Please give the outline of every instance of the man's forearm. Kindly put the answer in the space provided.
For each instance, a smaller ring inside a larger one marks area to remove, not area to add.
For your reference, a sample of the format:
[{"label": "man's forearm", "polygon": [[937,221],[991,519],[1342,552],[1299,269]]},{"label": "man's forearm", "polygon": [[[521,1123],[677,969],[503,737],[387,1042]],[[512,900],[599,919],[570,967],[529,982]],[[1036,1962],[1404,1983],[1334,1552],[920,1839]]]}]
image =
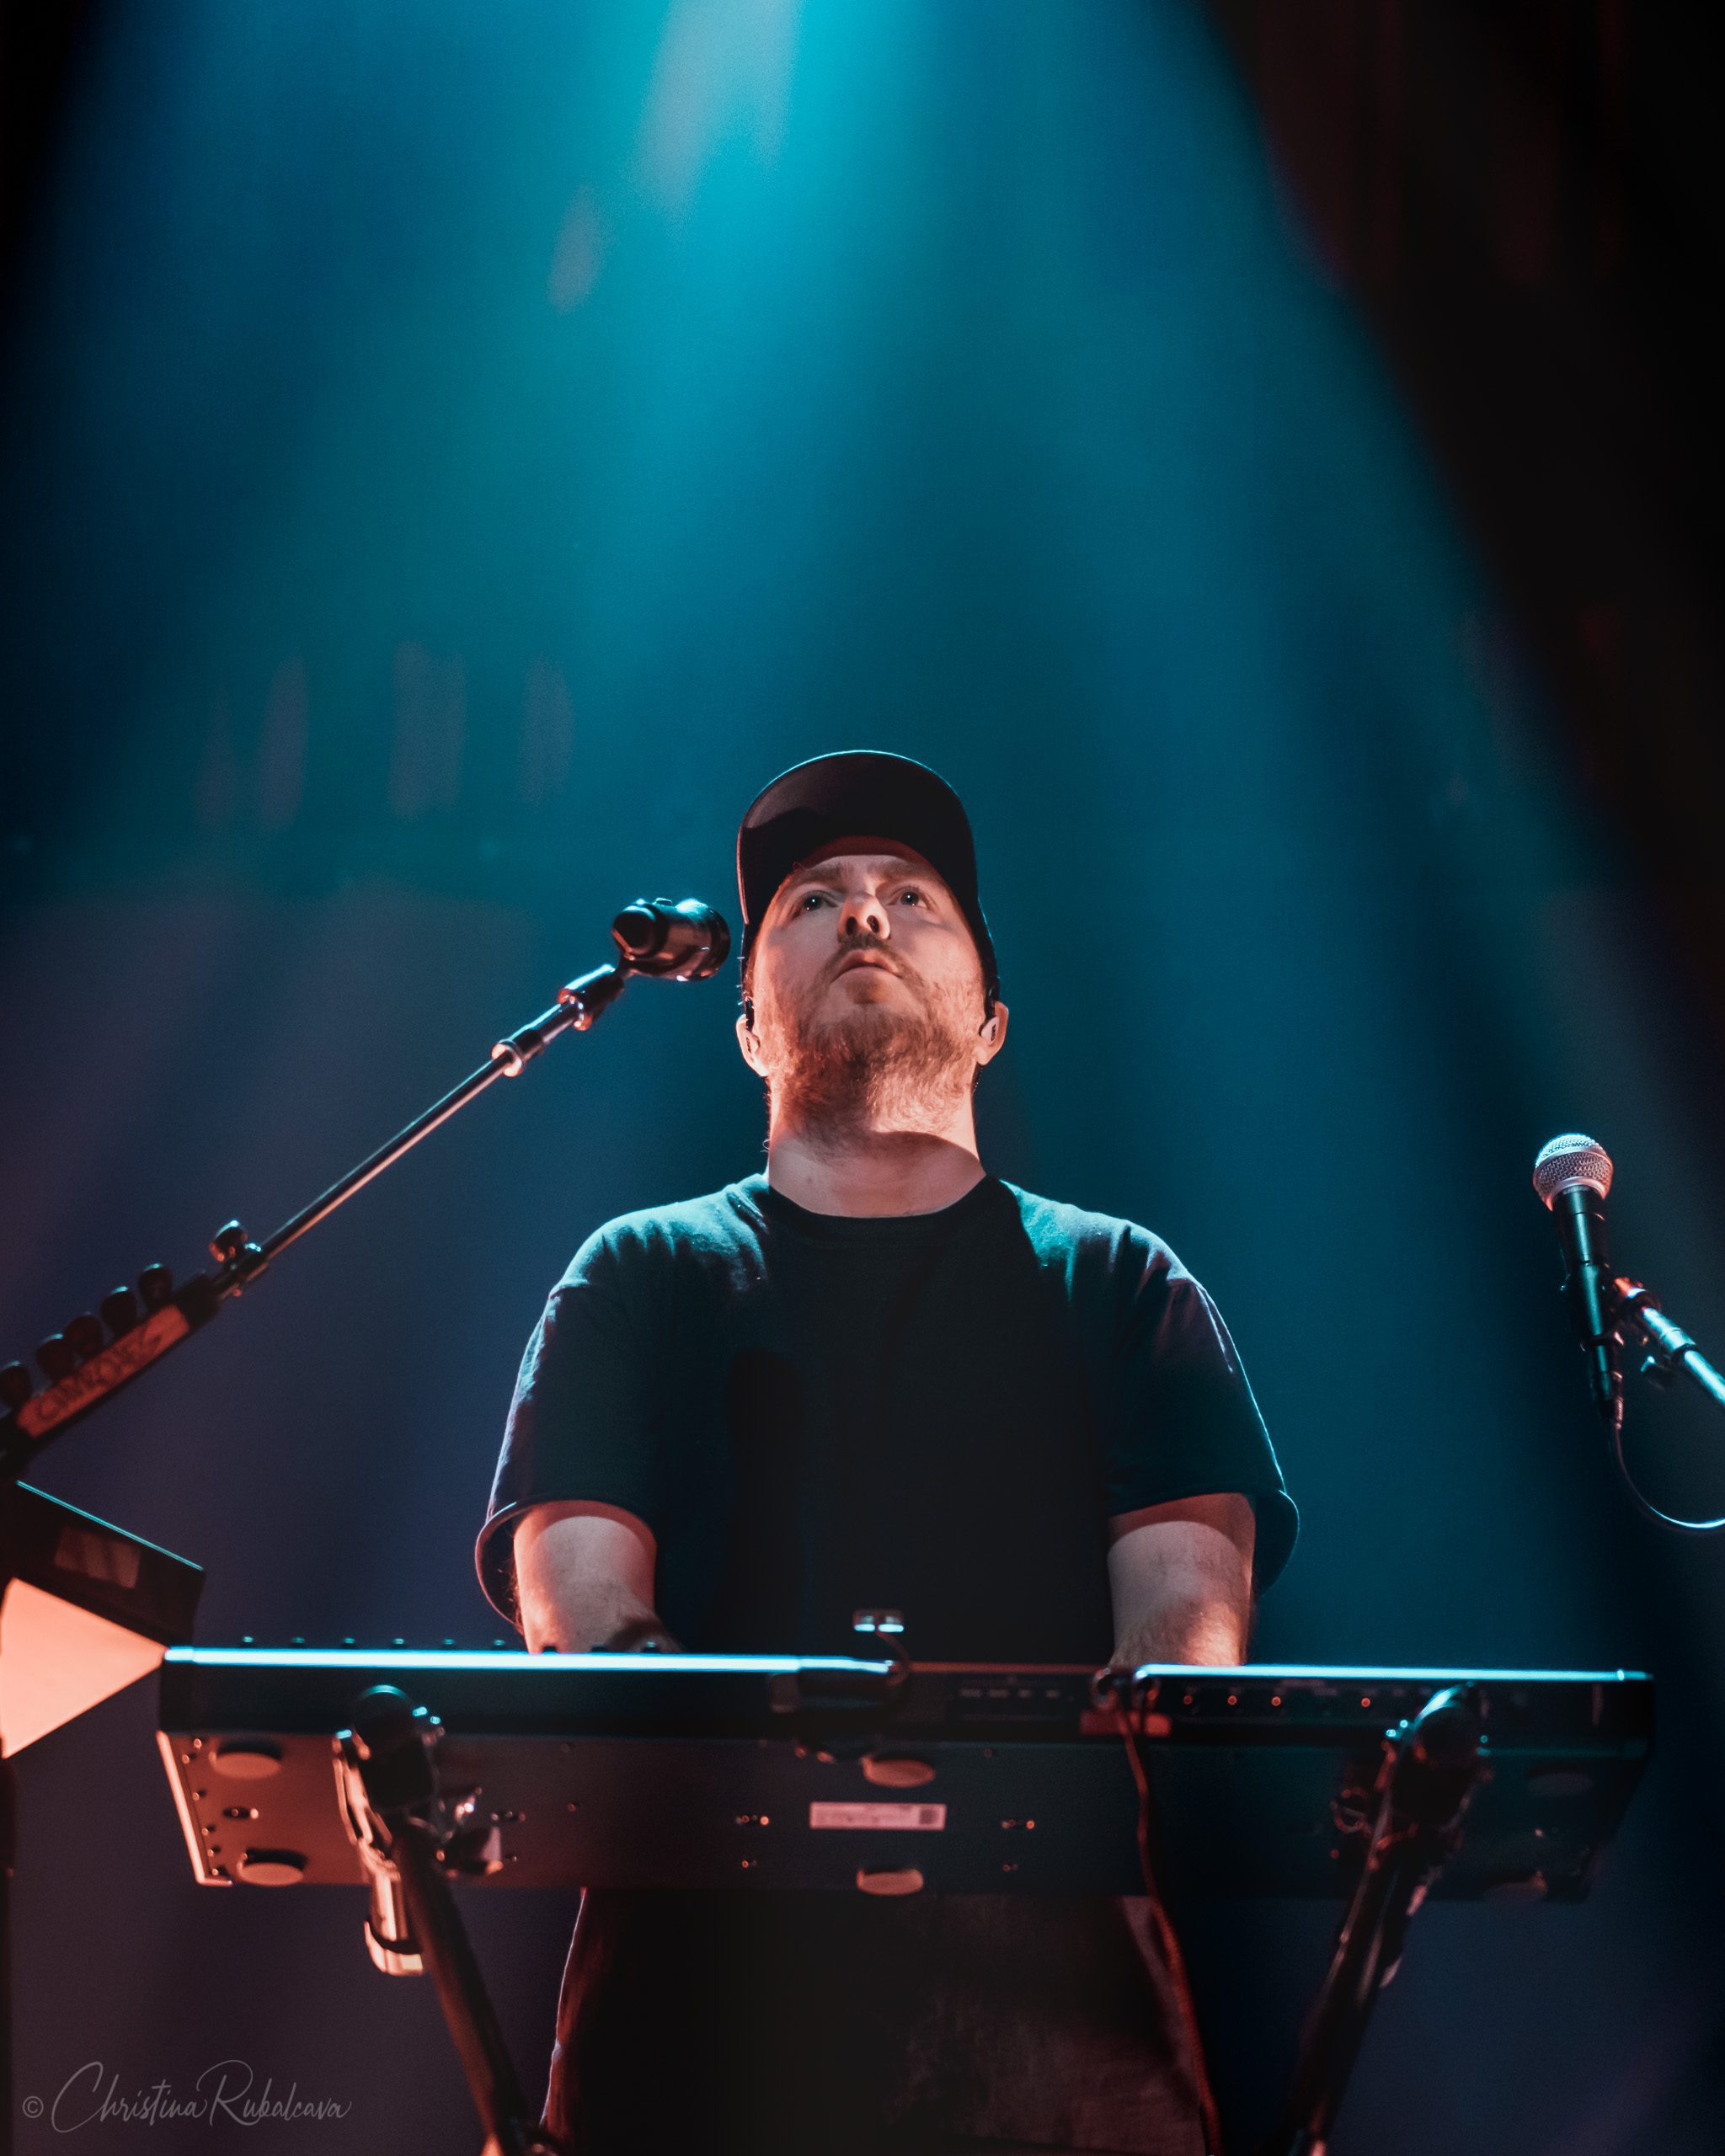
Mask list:
[{"label": "man's forearm", "polygon": [[659,1622],[654,1610],[640,1596],[614,1582],[601,1581],[585,1586],[565,1580],[558,1582],[555,1592],[522,1595],[522,1627],[527,1646],[532,1652],[584,1652],[601,1647],[631,1627]]},{"label": "man's forearm", "polygon": [[644,1524],[613,1508],[585,1505],[538,1507],[519,1525],[515,1536],[514,1557],[522,1630],[531,1652],[576,1653],[602,1647],[614,1641],[630,1646],[668,1642],[654,1608],[656,1546]]},{"label": "man's forearm", "polygon": [[1146,1509],[1114,1521],[1108,1561],[1116,1632],[1116,1667],[1152,1662],[1226,1666],[1243,1661],[1251,1624],[1254,1516],[1246,1498],[1224,1493]]},{"label": "man's forearm", "polygon": [[1129,1668],[1148,1662],[1233,1666],[1245,1658],[1250,1609],[1209,1592],[1175,1593],[1140,1615],[1138,1621],[1116,1643],[1112,1662],[1116,1667]]}]

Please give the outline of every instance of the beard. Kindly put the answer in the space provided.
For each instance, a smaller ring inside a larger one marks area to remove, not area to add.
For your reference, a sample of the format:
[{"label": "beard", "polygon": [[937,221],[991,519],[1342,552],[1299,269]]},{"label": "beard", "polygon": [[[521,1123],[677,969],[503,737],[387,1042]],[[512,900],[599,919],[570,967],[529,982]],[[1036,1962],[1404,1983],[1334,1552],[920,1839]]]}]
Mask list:
[{"label": "beard", "polygon": [[856,1005],[828,1017],[797,1007],[779,1011],[772,1024],[775,1048],[774,1107],[810,1134],[825,1129],[836,1137],[867,1128],[907,1128],[943,1122],[972,1091],[975,1066],[968,1011],[914,983],[921,1000],[916,1008],[873,1002]]}]

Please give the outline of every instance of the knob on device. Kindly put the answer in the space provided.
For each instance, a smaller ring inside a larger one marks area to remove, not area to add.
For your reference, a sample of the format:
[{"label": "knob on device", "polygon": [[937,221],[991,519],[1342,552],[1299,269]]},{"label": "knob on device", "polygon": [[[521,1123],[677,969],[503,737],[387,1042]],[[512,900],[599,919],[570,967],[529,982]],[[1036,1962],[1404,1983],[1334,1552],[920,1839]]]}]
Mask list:
[{"label": "knob on device", "polygon": [[121,1284],[103,1298],[99,1306],[101,1315],[111,1335],[117,1337],[133,1328],[139,1321],[141,1311],[138,1296],[131,1288]]},{"label": "knob on device", "polygon": [[105,1336],[100,1321],[92,1313],[81,1313],[69,1322],[65,1329],[65,1337],[72,1353],[80,1362],[86,1360],[105,1345]]}]

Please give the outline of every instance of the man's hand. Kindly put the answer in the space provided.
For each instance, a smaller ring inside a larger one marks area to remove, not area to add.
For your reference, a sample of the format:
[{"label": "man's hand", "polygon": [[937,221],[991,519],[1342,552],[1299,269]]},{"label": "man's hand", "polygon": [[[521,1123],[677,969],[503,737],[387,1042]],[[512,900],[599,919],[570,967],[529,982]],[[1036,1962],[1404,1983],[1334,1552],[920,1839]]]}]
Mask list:
[{"label": "man's hand", "polygon": [[670,1636],[656,1615],[629,1621],[617,1632],[601,1641],[597,1651],[618,1653],[681,1653],[681,1645]]},{"label": "man's hand", "polygon": [[653,1533],[636,1515],[617,1508],[590,1502],[547,1502],[529,1509],[514,1531],[514,1558],[523,1632],[531,1652],[585,1652],[629,1636],[637,1645],[650,1636],[670,1642],[653,1607],[657,1546]]},{"label": "man's hand", "polygon": [[1255,1516],[1248,1498],[1234,1492],[1184,1498],[1121,1515],[1109,1521],[1108,1568],[1115,1626],[1114,1668],[1130,1668],[1153,1662],[1232,1666],[1244,1659],[1249,1628]]}]

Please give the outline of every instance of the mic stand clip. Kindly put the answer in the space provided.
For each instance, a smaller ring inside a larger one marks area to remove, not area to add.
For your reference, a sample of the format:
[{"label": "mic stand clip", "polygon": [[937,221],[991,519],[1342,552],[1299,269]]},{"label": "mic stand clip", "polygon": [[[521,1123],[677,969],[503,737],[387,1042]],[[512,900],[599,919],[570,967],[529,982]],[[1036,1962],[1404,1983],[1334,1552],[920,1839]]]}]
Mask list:
[{"label": "mic stand clip", "polygon": [[442,1788],[437,1760],[443,1730],[435,1717],[395,1687],[377,1686],[360,1695],[351,1710],[351,1726],[334,1738],[335,1774],[344,1815],[373,1890],[366,1939],[374,1964],[391,1974],[430,1973],[485,2134],[486,2156],[569,2156],[564,2144],[532,2119],[451,1885],[451,1876],[499,1870],[504,1861],[498,1828],[478,1816],[477,1790],[457,1796]]},{"label": "mic stand clip", "polygon": [[1399,1966],[1407,1924],[1461,1837],[1463,1817],[1483,1764],[1486,1744],[1477,1699],[1470,1687],[1451,1685],[1436,1693],[1418,1715],[1386,1734],[1373,1792],[1377,1802],[1362,1874],[1340,1928],[1332,1957],[1305,2031],[1293,2085],[1280,2127],[1265,2146],[1264,2156],[1322,2156],[1377,1997]]},{"label": "mic stand clip", "polygon": [[1653,1292],[1644,1284],[1619,1277],[1610,1283],[1614,1326],[1621,1339],[1626,1325],[1634,1326],[1648,1352],[1641,1366],[1642,1374],[1657,1385],[1668,1387],[1680,1370],[1717,1406],[1725,1408],[1725,1377],[1707,1360],[1691,1336],[1664,1312]]}]

